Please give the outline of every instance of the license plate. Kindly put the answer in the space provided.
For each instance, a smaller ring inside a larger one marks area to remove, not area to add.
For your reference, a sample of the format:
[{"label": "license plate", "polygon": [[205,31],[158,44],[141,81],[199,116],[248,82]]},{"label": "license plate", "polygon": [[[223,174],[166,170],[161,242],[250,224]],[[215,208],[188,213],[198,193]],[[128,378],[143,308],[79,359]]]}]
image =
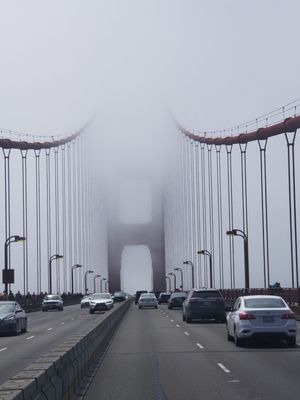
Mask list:
[{"label": "license plate", "polygon": [[274,322],[274,316],[263,316],[263,322],[267,323],[271,323]]}]

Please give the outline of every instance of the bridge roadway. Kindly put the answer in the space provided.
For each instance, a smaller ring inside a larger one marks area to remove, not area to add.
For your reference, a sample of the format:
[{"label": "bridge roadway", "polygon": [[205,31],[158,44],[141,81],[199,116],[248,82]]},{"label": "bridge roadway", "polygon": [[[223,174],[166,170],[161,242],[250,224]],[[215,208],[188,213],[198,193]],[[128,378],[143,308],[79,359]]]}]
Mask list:
[{"label": "bridge roadway", "polygon": [[159,310],[149,309],[139,310],[136,306],[132,305],[122,322],[94,378],[84,399],[89,400],[99,399],[104,400],[183,400],[208,400],[225,399],[247,400],[260,399],[267,400],[298,399],[300,391],[300,344],[293,348],[289,348],[282,344],[256,345],[238,348],[232,342],[228,342],[225,335],[225,324],[198,322],[187,324],[181,320],[181,310],[168,310],[166,306],[160,306]]},{"label": "bridge roadway", "polygon": [[[104,313],[89,314],[88,309],[81,309],[79,304],[65,307],[63,312],[59,312],[55,310],[46,312],[39,311],[28,314],[28,332],[19,334],[18,336],[0,335],[0,384],[4,382],[36,360],[60,344],[75,333],[78,334],[85,333],[87,325],[94,326],[104,317]],[[119,304],[115,304],[115,308],[119,307]]]}]

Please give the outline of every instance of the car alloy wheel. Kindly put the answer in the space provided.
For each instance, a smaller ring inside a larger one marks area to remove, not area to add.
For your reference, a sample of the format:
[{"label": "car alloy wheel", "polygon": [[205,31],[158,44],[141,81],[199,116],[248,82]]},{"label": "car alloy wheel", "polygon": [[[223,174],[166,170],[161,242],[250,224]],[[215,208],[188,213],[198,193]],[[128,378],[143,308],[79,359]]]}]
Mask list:
[{"label": "car alloy wheel", "polygon": [[236,329],[234,331],[234,342],[237,347],[241,346],[243,341],[242,339],[237,336]]}]

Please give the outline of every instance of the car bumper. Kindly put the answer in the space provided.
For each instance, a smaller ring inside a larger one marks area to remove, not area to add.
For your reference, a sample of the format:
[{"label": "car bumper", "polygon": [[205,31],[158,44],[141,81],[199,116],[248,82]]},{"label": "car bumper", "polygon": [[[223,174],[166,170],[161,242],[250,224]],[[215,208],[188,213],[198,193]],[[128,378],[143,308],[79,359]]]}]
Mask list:
[{"label": "car bumper", "polygon": [[296,337],[297,329],[296,325],[291,325],[280,327],[276,326],[272,327],[254,327],[249,324],[244,324],[236,328],[238,338],[265,338],[269,337],[280,338],[285,339],[283,338]]},{"label": "car bumper", "polygon": [[17,326],[17,322],[15,321],[9,321],[5,322],[1,322],[0,325],[0,333],[6,333],[11,332],[16,330]]},{"label": "car bumper", "polygon": [[151,302],[147,303],[149,302],[145,303],[147,302],[143,303],[139,303],[139,307],[142,308],[150,308],[157,307],[158,303],[156,301],[155,303],[153,302],[149,303]]}]

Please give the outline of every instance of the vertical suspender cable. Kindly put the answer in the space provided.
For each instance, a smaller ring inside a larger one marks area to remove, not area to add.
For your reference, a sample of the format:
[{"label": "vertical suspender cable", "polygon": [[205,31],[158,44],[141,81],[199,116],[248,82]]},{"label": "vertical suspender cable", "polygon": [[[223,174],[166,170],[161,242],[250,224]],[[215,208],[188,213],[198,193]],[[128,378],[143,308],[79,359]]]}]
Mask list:
[{"label": "vertical suspender cable", "polygon": [[[195,173],[196,187],[196,212],[197,234],[197,249],[195,250],[201,250],[202,248],[202,243],[201,224],[200,197],[200,182],[199,169],[200,171],[199,160],[200,157],[199,152],[199,146],[197,141],[195,144],[195,167],[196,175]],[[203,285],[202,261],[203,257],[197,257],[198,263],[198,281],[199,287],[202,287]]]},{"label": "vertical suspender cable", "polygon": [[242,205],[243,225],[243,230],[248,236],[248,209],[247,202],[248,204],[247,195],[247,174],[246,161],[246,157],[247,143],[243,144],[239,144],[241,155],[241,168],[242,188]]},{"label": "vertical suspender cable", "polygon": [[[10,157],[11,149],[4,149],[3,147],[4,163],[4,167],[5,199],[5,241],[9,236],[10,238],[11,221],[10,206]],[[10,269],[11,262],[10,251],[10,246],[8,249],[8,268]],[[10,283],[8,289],[10,290]]]},{"label": "vertical suspender cable", "polygon": [[[186,178],[185,148],[185,144],[186,140],[184,136],[182,136],[181,151],[181,177],[182,181],[181,192],[181,196],[183,215],[183,233],[182,250],[183,258],[181,262],[186,261],[188,257],[186,249],[187,249],[187,215],[186,192],[186,183],[187,185]],[[184,281],[186,285],[186,291],[189,287],[187,283],[187,272],[185,267],[184,272],[184,277],[185,277]]]},{"label": "vertical suspender cable", "polygon": [[[229,230],[233,230],[233,196],[232,173],[232,145],[226,145],[227,157],[227,172],[228,194],[228,226]],[[227,236],[229,240],[230,270],[230,281],[231,289],[235,288],[235,274],[234,251],[234,241],[232,235]]]},{"label": "vertical suspender cable", "polygon": [[212,162],[212,145],[208,143],[207,147],[208,151],[208,178],[209,200],[209,207],[210,229],[210,250],[212,262],[212,275],[213,279],[212,286],[210,287],[215,287],[215,280],[214,259],[214,206],[213,187],[213,183]]},{"label": "vertical suspender cable", "polygon": [[69,277],[68,270],[67,266],[69,265],[69,257],[67,253],[66,224],[67,226],[66,203],[66,176],[65,153],[65,147],[64,143],[61,147],[61,167],[62,165],[61,174],[61,179],[62,197],[61,195],[62,203],[62,235],[64,263],[63,264],[63,290],[66,294],[68,291],[68,287]]},{"label": "vertical suspender cable", "polygon": [[[73,223],[73,246],[74,244],[73,250],[75,263],[78,263],[78,253],[77,232],[77,178],[77,172],[76,174],[77,168],[76,145],[76,141],[75,139],[72,143],[72,147],[73,161],[72,165],[73,179],[73,217],[72,215]],[[79,283],[79,278],[78,274],[76,274],[76,278],[74,281],[76,282],[76,286],[78,290],[78,292],[80,292]]]},{"label": "vertical suspender cable", "polygon": [[296,188],[295,181],[296,183],[295,172],[295,160],[294,147],[296,135],[296,131],[291,134],[285,133],[286,140],[287,144],[288,156],[288,177],[289,199],[289,208],[290,230],[290,240],[291,262],[291,267],[292,287],[295,288],[295,277],[296,279],[296,287],[300,286],[299,285],[298,272],[298,253],[297,230],[296,193]]},{"label": "vertical suspender cable", "polygon": [[[60,219],[59,204],[59,168],[58,159],[59,147],[55,147],[54,150],[54,159],[55,163],[54,167],[55,179],[55,230],[55,238],[56,254],[60,254],[60,228],[59,223]],[[60,286],[60,280],[61,274],[59,269],[60,265],[58,258],[57,260],[56,258],[56,287],[57,293],[61,293]]]},{"label": "vertical suspender cable", "polygon": [[217,162],[216,169],[217,184],[217,188],[218,220],[218,242],[219,250],[218,248],[219,262],[219,274],[220,286],[223,290],[224,286],[224,265],[223,242],[223,225],[222,202],[222,186],[221,163],[221,156],[220,158],[221,146],[216,144],[216,156],[217,154],[216,161]]},{"label": "vertical suspender cable", "polygon": [[[81,216],[81,206],[82,208],[81,199],[82,192],[81,181],[81,141],[79,137],[77,140],[77,174],[77,220],[78,218],[77,227],[77,233],[78,255],[78,261],[76,261],[82,265],[82,246],[81,235],[82,231]],[[79,272],[80,276],[79,282],[80,286],[80,292],[82,292],[82,284],[83,280],[82,271],[81,268]]]},{"label": "vertical suspender cable", "polygon": [[[205,144],[201,144],[201,177],[202,199],[202,225],[203,231],[202,229],[203,245],[204,249],[207,249],[207,221],[206,200],[206,173],[205,152]],[[203,277],[205,287],[208,287],[208,283],[207,262],[207,258],[206,256],[204,260]]]},{"label": "vertical suspender cable", "polygon": [[73,235],[72,214],[72,147],[71,149],[72,144],[67,142],[68,161],[67,170],[68,183],[67,181],[68,187],[68,228],[69,258],[68,256],[69,262],[69,273],[71,270],[71,268],[74,263],[73,262]]},{"label": "vertical suspender cable", "polygon": [[36,268],[37,286],[36,284],[38,294],[41,293],[41,212],[40,189],[40,150],[35,150],[35,184],[36,194],[35,198],[36,204],[35,203],[36,211]]},{"label": "vertical suspender cable", "polygon": [[23,294],[25,295],[28,291],[28,237],[27,230],[28,232],[27,225],[28,214],[27,199],[27,150],[21,150],[22,164],[22,209],[23,237],[27,238],[23,243]]},{"label": "vertical suspender cable", "polygon": [[261,208],[262,222],[263,256],[264,283],[264,288],[269,287],[270,283],[269,260],[269,252],[268,217],[268,212],[267,189],[267,178],[266,157],[266,153],[267,139],[265,140],[260,140],[258,141],[260,152],[260,164],[261,186]]},{"label": "vertical suspender cable", "polygon": [[[51,165],[50,164],[50,160],[51,148],[47,149],[45,149],[46,155],[46,198],[47,220],[47,265],[46,263],[47,267],[51,256],[51,202],[51,182],[50,169]],[[50,272],[48,267],[48,293],[50,293]]]},{"label": "vertical suspender cable", "polygon": [[[192,246],[191,261],[193,262],[196,268],[195,275],[195,282],[196,284],[199,280],[198,270],[199,271],[198,265],[197,248],[197,227],[196,210],[195,193],[196,195],[195,186],[195,172],[196,174],[195,167],[195,145],[194,141],[190,141],[190,147],[191,169],[191,207],[192,211],[191,216],[191,220]],[[196,262],[194,263],[194,262],[195,257],[196,258]]]}]

